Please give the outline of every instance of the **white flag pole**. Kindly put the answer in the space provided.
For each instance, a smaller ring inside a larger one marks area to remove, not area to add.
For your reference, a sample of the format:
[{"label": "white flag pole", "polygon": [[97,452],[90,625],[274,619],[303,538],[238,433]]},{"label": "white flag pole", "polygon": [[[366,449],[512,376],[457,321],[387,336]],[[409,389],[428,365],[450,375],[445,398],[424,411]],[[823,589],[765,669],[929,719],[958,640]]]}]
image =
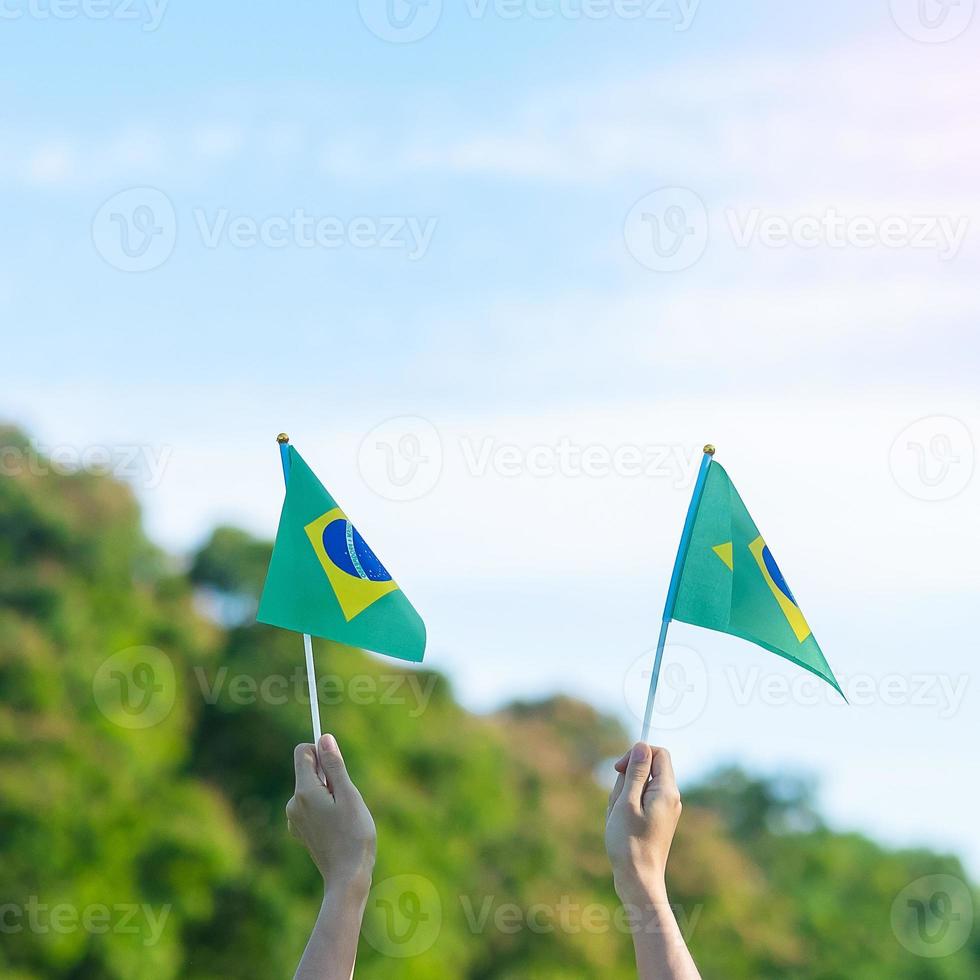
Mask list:
[{"label": "white flag pole", "polygon": [[669,618],[665,618],[662,622],[654,662],[641,732],[641,741],[649,744],[650,740],[653,710],[669,622]]},{"label": "white flag pole", "polygon": [[[317,692],[311,635],[303,633],[307,675],[312,721],[314,746],[318,747],[319,741],[322,734]],[[290,473],[289,438],[286,433],[280,433],[277,438],[279,446],[285,482],[288,488]]]},{"label": "white flag pole", "polygon": [[673,615],[677,592],[688,549],[693,528],[704,487],[710,462],[715,452],[715,447],[709,444],[704,446],[703,456],[685,521],[673,569],[664,610],[647,699],[640,740],[649,744],[653,711],[668,627]]},{"label": "white flag pole", "polygon": [[318,702],[311,634],[303,634],[308,684],[313,728],[314,744],[318,746],[322,733]]}]

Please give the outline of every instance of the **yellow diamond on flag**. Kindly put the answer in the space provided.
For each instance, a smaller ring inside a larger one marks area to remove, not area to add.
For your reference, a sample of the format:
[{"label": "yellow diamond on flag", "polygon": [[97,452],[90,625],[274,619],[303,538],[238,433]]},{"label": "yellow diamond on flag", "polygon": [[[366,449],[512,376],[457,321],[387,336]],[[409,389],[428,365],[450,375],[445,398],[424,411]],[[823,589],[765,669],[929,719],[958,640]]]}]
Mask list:
[{"label": "yellow diamond on flag", "polygon": [[383,596],[397,590],[398,586],[367,544],[340,509],[335,507],[305,526],[305,531],[333,589],[345,618],[349,622]]},{"label": "yellow diamond on flag", "polygon": [[801,643],[810,636],[811,631],[788,586],[763,539],[760,535],[748,545],[770,590],[776,599],[796,638]]},{"label": "yellow diamond on flag", "polygon": [[730,570],[734,571],[733,554],[733,543],[730,541],[712,547],[712,549]]}]

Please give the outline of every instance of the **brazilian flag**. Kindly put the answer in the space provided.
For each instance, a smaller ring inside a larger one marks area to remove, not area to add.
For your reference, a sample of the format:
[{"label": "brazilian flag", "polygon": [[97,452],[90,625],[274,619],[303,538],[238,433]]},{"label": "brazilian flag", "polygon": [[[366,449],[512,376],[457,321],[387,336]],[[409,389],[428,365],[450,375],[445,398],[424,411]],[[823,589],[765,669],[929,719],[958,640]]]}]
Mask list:
[{"label": "brazilian flag", "polygon": [[288,481],[275,544],[257,614],[258,622],[328,639],[413,662],[422,662],[427,637],[422,619],[370,547],[292,445],[288,447]]},{"label": "brazilian flag", "polygon": [[793,662],[823,679],[843,694],[781,570],[723,467],[711,458],[708,468],[683,562],[672,613],[674,619],[743,638]]}]

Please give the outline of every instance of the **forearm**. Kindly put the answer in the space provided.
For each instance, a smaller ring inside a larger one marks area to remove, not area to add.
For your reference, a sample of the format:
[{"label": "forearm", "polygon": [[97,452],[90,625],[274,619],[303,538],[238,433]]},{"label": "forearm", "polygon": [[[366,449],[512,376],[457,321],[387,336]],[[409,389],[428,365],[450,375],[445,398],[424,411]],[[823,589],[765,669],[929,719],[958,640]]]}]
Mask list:
[{"label": "forearm", "polygon": [[651,882],[632,881],[624,883],[617,882],[617,891],[628,913],[632,932],[639,980],[700,980],[700,976],[670,905],[665,885],[659,880]]},{"label": "forearm", "polygon": [[296,972],[294,980],[350,980],[353,972],[362,920],[370,886],[369,881],[339,882],[327,886],[316,923]]}]

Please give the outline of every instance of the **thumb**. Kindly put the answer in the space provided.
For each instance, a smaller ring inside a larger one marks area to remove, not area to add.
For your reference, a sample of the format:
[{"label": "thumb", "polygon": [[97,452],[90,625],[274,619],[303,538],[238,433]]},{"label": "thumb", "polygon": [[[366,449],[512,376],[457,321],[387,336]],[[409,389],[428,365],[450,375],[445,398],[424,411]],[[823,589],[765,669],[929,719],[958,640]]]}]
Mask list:
[{"label": "thumb", "polygon": [[315,792],[318,788],[322,790],[323,784],[317,773],[317,762],[315,746],[308,743],[296,745],[294,753],[295,779],[295,790],[296,794]]},{"label": "thumb", "polygon": [[643,792],[651,773],[652,753],[650,746],[638,741],[632,748],[626,768],[626,794],[632,803],[641,806]]},{"label": "thumb", "polygon": [[328,788],[336,796],[339,789],[343,790],[351,784],[344,760],[337,742],[332,734],[323,734],[320,739],[318,745],[318,753],[320,765],[327,780]]}]

